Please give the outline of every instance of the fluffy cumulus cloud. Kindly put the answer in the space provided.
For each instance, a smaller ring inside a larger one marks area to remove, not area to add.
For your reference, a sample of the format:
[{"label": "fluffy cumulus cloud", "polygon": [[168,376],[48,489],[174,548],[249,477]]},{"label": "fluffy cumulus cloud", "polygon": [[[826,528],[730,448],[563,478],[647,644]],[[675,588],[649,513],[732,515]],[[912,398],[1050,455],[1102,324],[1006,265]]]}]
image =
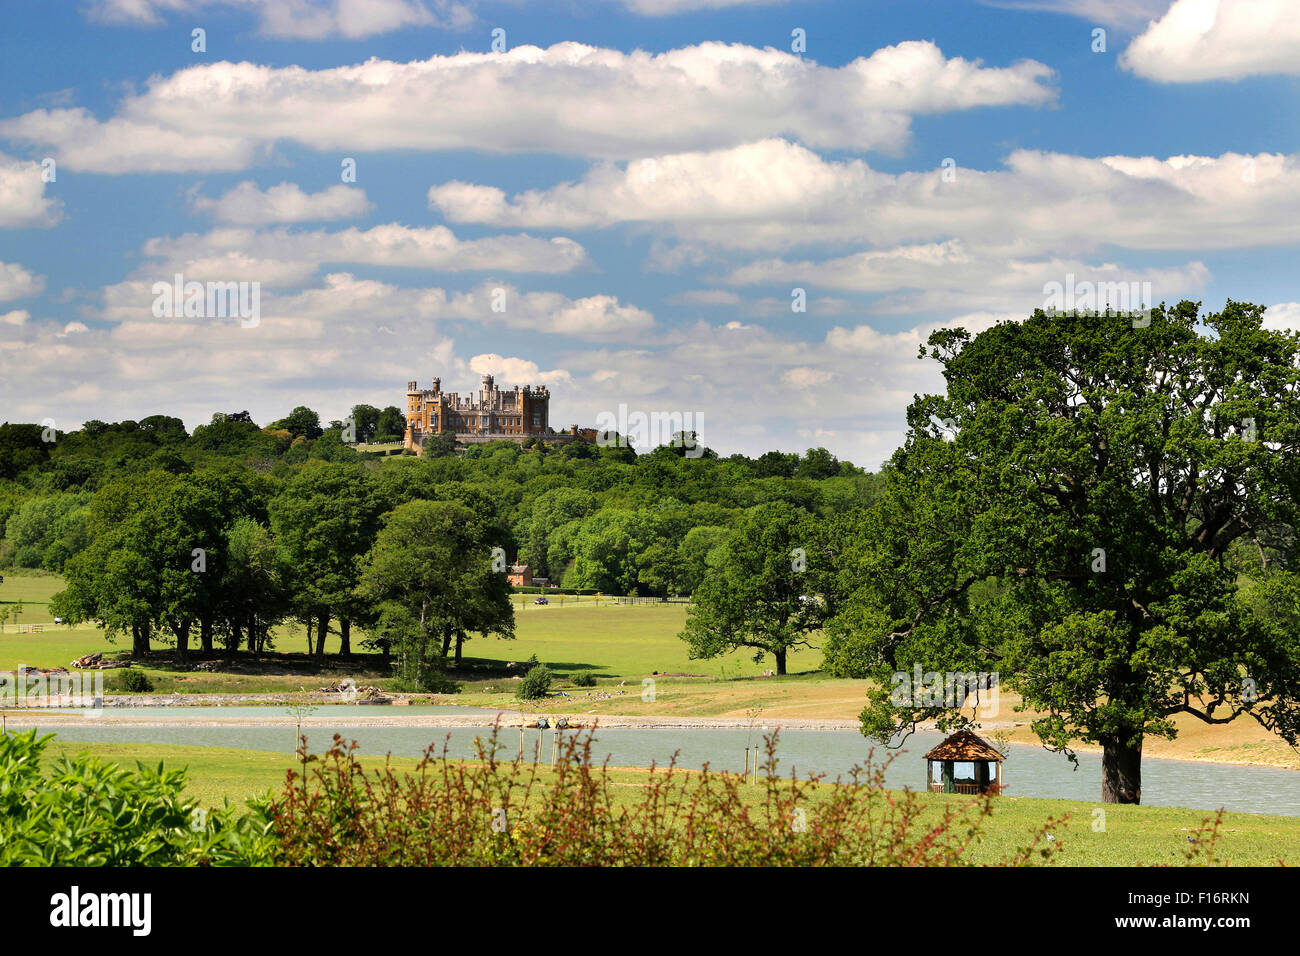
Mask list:
[{"label": "fluffy cumulus cloud", "polygon": [[0,136],[52,150],[59,164],[73,170],[116,174],[235,171],[251,166],[256,159],[269,157],[269,150],[251,135],[205,132],[197,122],[194,129],[179,129],[150,121],[116,117],[102,123],[85,108],[39,109],[12,120],[0,120]]},{"label": "fluffy cumulus cloud", "polygon": [[1294,0],[1175,0],[1166,13],[1133,40],[1121,57],[1121,65],[1139,75],[1160,82],[1192,82],[1241,78],[1266,74],[1300,74],[1300,18]]},{"label": "fluffy cumulus cloud", "polygon": [[1300,302],[1282,302],[1269,307],[1265,314],[1263,328],[1271,330],[1289,332],[1300,332]]},{"label": "fluffy cumulus cloud", "polygon": [[624,52],[565,41],[545,49],[523,45],[502,53],[462,53],[406,63],[374,59],[355,65],[322,70],[226,62],[197,66],[150,79],[146,92],[125,99],[114,116],[101,121],[82,108],[42,109],[0,122],[0,135],[49,149],[72,169],[107,172],[238,170],[265,156],[279,139],[321,150],[466,149],[547,151],[602,157],[635,157],[671,150],[718,148],[789,133],[812,147],[897,150],[907,143],[911,116],[990,106],[1051,104],[1056,99],[1048,66],[1025,60],[1008,67],[986,67],[976,61],[946,57],[934,43],[910,40],[833,68],[775,49],[709,42],[660,53]]},{"label": "fluffy cumulus cloud", "polygon": [[508,196],[499,188],[456,181],[430,187],[429,204],[450,221],[539,229],[579,229],[634,222],[663,225],[680,239],[735,248],[780,248],[812,242],[864,241],[885,244],[959,237],[987,244],[1019,244],[1020,249],[1090,249],[1107,243],[1142,249],[1224,248],[1300,241],[1300,156],[1278,154],[1151,157],[1112,156],[1095,158],[1028,150],[1013,151],[1002,169],[941,168],[896,174],[878,172],[863,160],[827,160],[806,147],[779,138],[724,149],[664,155],[623,163],[599,163],[579,181]]},{"label": "fluffy cumulus cloud", "polygon": [[0,262],[0,301],[26,298],[41,293],[45,284],[44,277],[34,274],[20,265],[12,263]]},{"label": "fluffy cumulus cloud", "polygon": [[0,153],[0,228],[12,228],[49,226],[58,221],[60,213],[58,201],[45,196],[46,183],[43,176],[44,168],[41,163],[19,160]]},{"label": "fluffy cumulus cloud", "polygon": [[510,388],[515,384],[527,385],[534,384],[551,386],[571,384],[572,378],[568,371],[560,369],[543,372],[535,362],[517,357],[507,357],[494,353],[486,353],[473,356],[467,363],[469,368],[481,375],[492,375],[499,380],[498,386],[508,383]]},{"label": "fluffy cumulus cloud", "polygon": [[363,189],[338,184],[311,195],[296,184],[285,182],[261,191],[252,181],[244,181],[217,198],[210,198],[195,192],[190,201],[195,211],[207,213],[222,223],[248,226],[355,218],[368,212],[372,207]]}]

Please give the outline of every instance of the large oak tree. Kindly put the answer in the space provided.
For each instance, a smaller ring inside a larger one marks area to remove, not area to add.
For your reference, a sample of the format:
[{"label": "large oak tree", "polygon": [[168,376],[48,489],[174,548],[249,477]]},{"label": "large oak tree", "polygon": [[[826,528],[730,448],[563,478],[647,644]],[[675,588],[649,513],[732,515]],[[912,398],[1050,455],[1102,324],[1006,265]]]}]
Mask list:
[{"label": "large oak tree", "polygon": [[1300,336],[1263,330],[1261,307],[1229,301],[1222,312],[1201,316],[1197,302],[1154,310],[1149,326],[1118,315],[1035,313],[1023,323],[1002,323],[972,338],[960,328],[937,331],[921,351],[942,365],[947,394],[918,397],[908,409],[909,436],[890,464],[886,494],[848,528],[840,584],[851,593],[829,630],[828,661],[833,671],[877,678],[863,717],[864,732],[883,737],[934,719],[947,729],[973,719],[926,700],[891,700],[892,676],[920,665],[926,673],[995,671],[1037,716],[1031,726],[1045,746],[1071,755],[1074,740],[1103,748],[1103,801],[1140,803],[1142,746],[1147,737],[1174,737],[1179,714],[1217,725],[1247,714],[1294,746],[1300,729],[1300,638],[1275,615],[1256,614],[1239,593],[1233,549],[1264,550],[1268,536],[1296,526],[1300,487]]}]

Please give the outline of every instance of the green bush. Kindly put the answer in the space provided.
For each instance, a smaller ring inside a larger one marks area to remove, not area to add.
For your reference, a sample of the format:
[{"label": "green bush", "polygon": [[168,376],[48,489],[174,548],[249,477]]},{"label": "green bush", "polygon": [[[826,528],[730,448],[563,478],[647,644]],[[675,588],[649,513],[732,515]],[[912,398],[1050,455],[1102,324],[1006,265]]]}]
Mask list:
[{"label": "green bush", "polygon": [[442,694],[454,694],[460,692],[460,684],[451,678],[439,667],[427,667],[423,673],[419,682],[420,689],[424,692]]},{"label": "green bush", "polygon": [[394,666],[396,674],[392,685],[395,690],[408,693],[426,693],[449,694],[459,693],[461,685],[447,675],[441,666],[435,663],[426,663],[413,667],[403,667],[395,662]]},{"label": "green bush", "polygon": [[579,687],[591,687],[595,686],[597,682],[594,675],[587,673],[583,673],[573,676],[572,681],[573,685]]},{"label": "green bush", "polygon": [[38,739],[35,731],[0,736],[0,866],[144,866],[244,864],[267,861],[273,849],[270,833],[233,807],[214,811],[204,810],[194,799],[184,796],[185,771],[138,766],[130,771],[83,754],[71,760],[63,757],[42,769],[42,755],[53,734]]},{"label": "green bush", "polygon": [[155,687],[148,675],[142,670],[132,667],[123,670],[119,676],[117,682],[119,688],[128,693],[149,693],[154,691]]},{"label": "green bush", "polygon": [[544,698],[548,694],[552,681],[552,675],[546,665],[540,663],[531,668],[521,681],[516,691],[516,697],[523,700],[534,700]]}]

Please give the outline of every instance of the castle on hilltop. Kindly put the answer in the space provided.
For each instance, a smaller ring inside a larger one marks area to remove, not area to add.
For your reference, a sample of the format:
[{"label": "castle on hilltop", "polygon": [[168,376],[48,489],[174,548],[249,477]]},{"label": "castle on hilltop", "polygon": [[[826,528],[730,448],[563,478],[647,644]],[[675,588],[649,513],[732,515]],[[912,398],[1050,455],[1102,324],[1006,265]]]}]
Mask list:
[{"label": "castle on hilltop", "polygon": [[[457,392],[442,392],[440,378],[433,378],[431,389],[421,389],[416,381],[408,381],[406,447],[421,454],[426,438],[444,432],[452,432],[461,443],[509,440],[522,442],[539,436],[550,442],[567,442],[586,435],[575,424],[571,431],[556,433],[549,425],[549,390],[544,386],[515,386],[512,390],[503,392],[496,386],[492,375],[483,375],[480,393],[462,398]],[[594,441],[594,430],[589,437]]]}]

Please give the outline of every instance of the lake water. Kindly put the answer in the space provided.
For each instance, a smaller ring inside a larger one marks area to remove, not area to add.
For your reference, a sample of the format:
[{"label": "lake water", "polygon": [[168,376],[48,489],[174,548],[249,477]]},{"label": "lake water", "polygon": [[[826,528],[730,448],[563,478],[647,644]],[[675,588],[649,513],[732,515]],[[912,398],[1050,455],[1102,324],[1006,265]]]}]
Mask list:
[{"label": "lake water", "polygon": [[[1299,771],[1147,758],[1143,763],[1143,804],[1300,816],[1300,775]],[[432,743],[448,742],[452,757],[474,757],[476,738],[489,735],[483,728],[357,727],[354,717],[397,719],[435,714],[482,715],[486,728],[498,711],[451,706],[399,708],[339,705],[314,709],[309,719],[329,724],[303,728],[311,748],[318,751],[327,748],[335,732],[358,742],[362,754],[418,756]],[[743,769],[746,745],[762,744],[762,729],[630,729],[598,728],[592,749],[594,760],[616,766],[667,765],[676,751],[678,767],[698,769],[707,762],[713,769],[736,771]],[[115,727],[87,719],[86,723],[49,728],[66,740],[94,742],[136,742],[224,747],[290,753],[296,748],[293,726]],[[1009,795],[1098,801],[1100,797],[1100,756],[1080,753],[1077,771],[1063,756],[1029,746],[1014,746],[1003,766],[1004,787]],[[872,744],[855,731],[781,731],[778,750],[780,775],[821,773],[833,778],[866,761]],[[286,717],[284,707],[114,708],[113,715],[184,720]],[[913,734],[887,771],[886,782],[891,788],[925,788],[925,754],[943,735],[925,732]],[[540,742],[543,761],[549,760],[554,731],[525,730],[525,751],[530,757]],[[509,758],[519,752],[519,730],[503,729],[499,738]],[[877,759],[886,752],[877,747]]]}]

